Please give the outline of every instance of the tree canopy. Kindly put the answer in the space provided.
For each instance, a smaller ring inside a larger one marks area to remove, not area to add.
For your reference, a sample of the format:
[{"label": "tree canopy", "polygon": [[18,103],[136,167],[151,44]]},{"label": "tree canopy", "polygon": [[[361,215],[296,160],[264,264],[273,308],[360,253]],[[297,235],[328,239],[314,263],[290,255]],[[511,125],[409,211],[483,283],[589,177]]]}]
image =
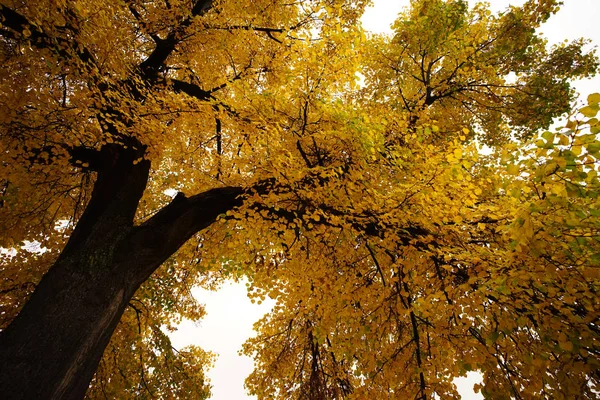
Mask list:
[{"label": "tree canopy", "polygon": [[[224,0],[20,1],[3,0],[0,6],[0,214],[0,391],[18,398],[208,398],[211,388],[204,375],[214,356],[197,347],[174,350],[167,335],[183,318],[198,320],[205,314],[189,290],[196,285],[215,289],[223,280],[246,278],[252,301],[275,299],[275,309],[256,324],[257,333],[242,349],[256,361],[245,386],[261,399],[459,398],[453,379],[478,370],[483,380],[479,388],[486,398],[546,399],[595,398],[600,390],[600,270],[599,94],[590,95],[584,108],[573,107],[576,98],[570,81],[595,75],[599,61],[583,39],[550,47],[536,31],[560,6],[556,0],[528,0],[495,16],[483,2],[470,8],[465,0],[414,0],[393,24],[393,35],[369,35],[358,23],[367,1],[332,0],[289,2],[262,0],[245,3]],[[554,118],[567,116],[563,129],[549,128]]]}]

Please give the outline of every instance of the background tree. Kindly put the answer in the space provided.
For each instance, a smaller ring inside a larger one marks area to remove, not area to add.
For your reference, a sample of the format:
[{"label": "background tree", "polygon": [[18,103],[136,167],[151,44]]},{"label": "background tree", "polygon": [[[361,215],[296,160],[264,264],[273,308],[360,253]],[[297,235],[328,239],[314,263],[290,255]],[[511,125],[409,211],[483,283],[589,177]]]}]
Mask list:
[{"label": "background tree", "polygon": [[[582,50],[585,40],[561,43],[548,49],[544,38],[536,34],[536,30],[559,8],[555,1],[526,2],[522,7],[512,7],[499,15],[492,15],[485,4],[477,4],[469,11],[467,1],[413,1],[411,8],[402,13],[393,26],[394,34],[392,38],[385,36],[374,37],[365,48],[365,75],[367,85],[363,92],[374,108],[388,107],[391,113],[399,114],[401,109],[409,126],[414,126],[418,120],[425,124],[435,120],[441,129],[432,139],[438,140],[465,127],[471,128],[472,134],[486,132],[477,139],[489,144],[514,138],[527,138],[542,128],[547,129],[555,117],[569,111],[574,94],[569,79],[588,77],[596,71],[597,61],[593,55]],[[387,141],[400,140],[392,135]]]},{"label": "background tree", "polygon": [[[35,240],[45,253],[26,247],[2,259],[1,391],[25,398],[81,398],[88,388],[90,397],[207,397],[203,370],[212,357],[196,348],[175,352],[161,327],[203,315],[188,291],[192,285],[214,285],[224,278],[246,276],[254,299],[277,298],[276,309],[259,324],[260,334],[245,346],[259,364],[246,384],[259,397],[304,398],[457,396],[451,379],[473,368],[483,373],[483,391],[492,397],[558,398],[576,393],[591,397],[598,381],[597,277],[597,120],[574,122],[561,134],[545,134],[535,149],[508,137],[539,140],[533,132],[566,110],[572,98],[567,79],[594,73],[597,63],[577,42],[547,52],[533,30],[556,9],[556,1],[531,0],[500,17],[490,16],[481,5],[470,12],[462,2],[423,0],[399,19],[396,37],[366,39],[355,23],[365,5],[360,2],[257,2],[246,4],[200,2],[47,3],[2,5],[1,145],[3,186],[0,213],[4,248]],[[475,139],[497,146],[496,156],[478,156]],[[356,87],[356,71],[365,75],[366,89]],[[587,115],[598,109],[598,98],[592,97]],[[430,69],[430,78],[417,78]],[[518,80],[507,84],[512,72]]]}]

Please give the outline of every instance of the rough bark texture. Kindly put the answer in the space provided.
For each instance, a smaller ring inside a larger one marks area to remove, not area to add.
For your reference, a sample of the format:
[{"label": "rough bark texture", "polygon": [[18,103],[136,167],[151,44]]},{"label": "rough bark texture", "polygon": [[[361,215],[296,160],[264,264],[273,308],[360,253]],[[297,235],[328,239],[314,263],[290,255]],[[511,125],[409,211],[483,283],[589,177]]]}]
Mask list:
[{"label": "rough bark texture", "polygon": [[147,183],[150,162],[144,161],[134,165],[133,160],[138,156],[106,147],[102,153],[102,159],[91,200],[59,258],[44,277],[19,315],[0,335],[0,392],[3,399],[80,399],[84,396],[106,346],[127,304],[140,285],[193,234],[213,223],[218,215],[240,204],[242,189],[230,187],[213,189],[189,198],[180,194],[168,205],[140,226],[133,226],[134,214]]}]

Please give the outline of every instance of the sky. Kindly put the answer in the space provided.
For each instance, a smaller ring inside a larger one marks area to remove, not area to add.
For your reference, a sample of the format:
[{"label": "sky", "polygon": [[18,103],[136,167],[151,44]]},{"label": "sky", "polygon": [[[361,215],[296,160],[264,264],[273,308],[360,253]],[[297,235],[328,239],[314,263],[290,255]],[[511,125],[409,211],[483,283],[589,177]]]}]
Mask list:
[{"label": "sky", "polygon": [[[207,315],[199,323],[183,322],[178,331],[170,335],[175,348],[180,348],[190,344],[196,344],[219,355],[214,367],[208,373],[212,386],[213,400],[241,400],[254,398],[246,394],[243,385],[245,377],[252,371],[253,364],[251,358],[238,356],[238,352],[245,340],[253,335],[252,325],[272,308],[273,302],[264,302],[260,305],[250,303],[246,295],[245,282],[234,283],[226,283],[217,293],[194,288],[193,294],[199,302],[205,304]],[[549,41],[550,46],[566,39],[571,40],[583,37],[593,40],[592,46],[600,46],[600,30],[596,27],[600,19],[600,0],[563,0],[565,4],[557,15],[553,16],[541,29]],[[400,10],[409,4],[409,0],[374,0],[374,6],[368,9],[362,20],[364,28],[377,33],[391,33],[390,26]],[[471,389],[480,377],[475,373],[471,373],[465,378],[460,378],[455,381],[464,400],[478,400],[484,398],[479,394],[475,394]],[[583,98],[594,92],[600,92],[600,76],[594,79],[577,82],[575,86]],[[491,11],[497,12],[504,10],[510,5],[521,5],[524,0],[490,0]]]}]

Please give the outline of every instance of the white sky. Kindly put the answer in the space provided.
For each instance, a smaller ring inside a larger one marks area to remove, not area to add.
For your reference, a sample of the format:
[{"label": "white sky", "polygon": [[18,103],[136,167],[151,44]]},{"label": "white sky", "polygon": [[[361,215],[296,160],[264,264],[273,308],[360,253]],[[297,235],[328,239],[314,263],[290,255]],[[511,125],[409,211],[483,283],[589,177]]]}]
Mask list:
[{"label": "white sky", "polygon": [[[238,355],[242,343],[253,334],[252,324],[269,311],[273,303],[266,302],[261,305],[251,304],[246,295],[245,283],[226,283],[218,292],[212,292],[196,289],[193,293],[198,300],[206,305],[207,316],[197,325],[185,321],[176,332],[170,335],[174,346],[179,348],[192,343],[219,354],[214,368],[207,374],[213,386],[212,391],[214,400],[240,400],[253,398],[246,394],[243,386],[245,377],[252,371],[252,360]],[[541,28],[551,45],[567,39],[590,38],[596,46],[600,44],[600,29],[596,26],[600,20],[600,0],[563,0],[566,5]],[[363,18],[363,26],[370,31],[381,33],[390,31],[389,27],[400,10],[409,4],[409,0],[374,0],[374,7],[369,8]],[[472,393],[472,385],[478,381],[478,374],[470,373],[467,378],[459,378],[456,382],[464,399],[469,400],[484,399],[481,395]],[[600,92],[600,77],[591,80],[578,82],[575,87],[584,97],[593,92]],[[518,5],[522,4],[524,0],[490,0],[492,11],[503,11],[509,4]]]}]

